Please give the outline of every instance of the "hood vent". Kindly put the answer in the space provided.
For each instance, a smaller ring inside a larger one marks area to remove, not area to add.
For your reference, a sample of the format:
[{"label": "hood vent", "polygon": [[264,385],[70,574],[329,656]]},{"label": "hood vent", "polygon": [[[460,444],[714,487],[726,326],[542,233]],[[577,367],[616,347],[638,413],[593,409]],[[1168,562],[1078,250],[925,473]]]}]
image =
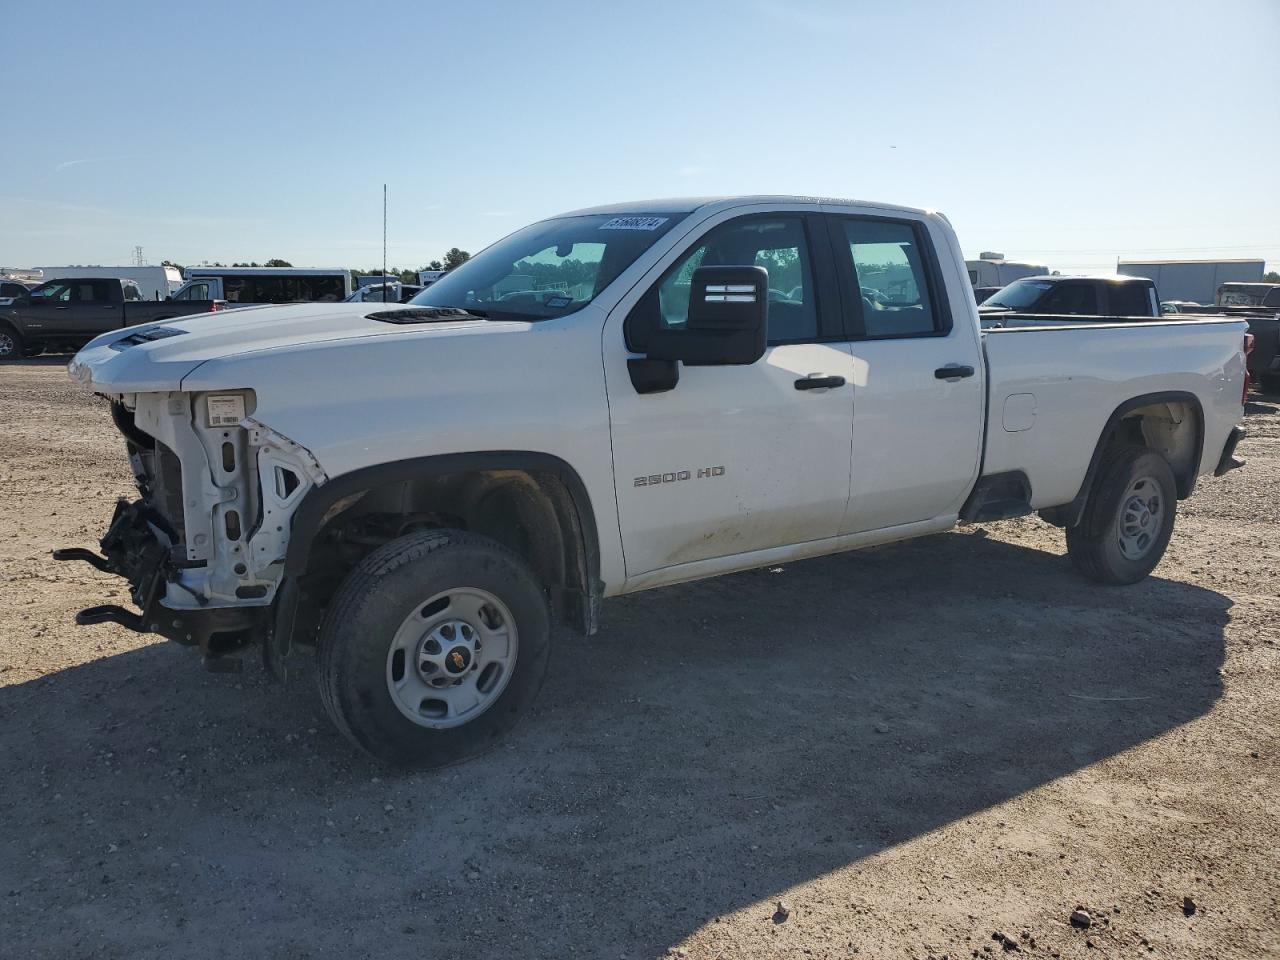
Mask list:
[{"label": "hood vent", "polygon": [[367,319],[400,325],[440,322],[453,322],[467,320],[484,320],[485,318],[461,308],[451,307],[408,307],[379,311],[367,314]]},{"label": "hood vent", "polygon": [[187,331],[164,327],[156,327],[142,330],[109,344],[110,348],[118,351],[149,342],[183,334]]}]

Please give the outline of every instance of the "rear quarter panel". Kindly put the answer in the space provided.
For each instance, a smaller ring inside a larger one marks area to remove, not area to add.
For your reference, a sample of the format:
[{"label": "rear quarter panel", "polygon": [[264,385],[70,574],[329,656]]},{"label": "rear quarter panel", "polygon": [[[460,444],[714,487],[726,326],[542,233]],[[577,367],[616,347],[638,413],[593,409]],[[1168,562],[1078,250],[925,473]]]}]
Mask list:
[{"label": "rear quarter panel", "polygon": [[[990,330],[984,335],[989,377],[988,425],[983,474],[1022,470],[1032,482],[1032,506],[1038,509],[1070,502],[1079,492],[1100,436],[1113,412],[1132,398],[1175,391],[1197,396],[1204,412],[1204,436],[1198,473],[1213,472],[1231,428],[1243,418],[1242,395],[1244,381],[1243,322],[1214,320]],[[1006,418],[1006,408],[1016,413]]]}]

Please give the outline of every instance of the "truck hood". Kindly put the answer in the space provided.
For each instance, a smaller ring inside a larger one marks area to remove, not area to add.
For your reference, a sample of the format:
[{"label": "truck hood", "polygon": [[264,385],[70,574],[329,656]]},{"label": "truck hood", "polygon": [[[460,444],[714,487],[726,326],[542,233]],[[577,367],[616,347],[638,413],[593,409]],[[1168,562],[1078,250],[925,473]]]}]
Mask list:
[{"label": "truck hood", "polygon": [[[180,390],[182,380],[207,361],[266,351],[320,345],[331,341],[404,336],[440,336],[528,326],[523,323],[484,320],[431,315],[429,310],[398,304],[356,303],[312,303],[281,306],[247,307],[134,326],[112,331],[91,341],[70,361],[70,377],[89,389],[110,393]],[[391,315],[392,322],[373,318],[379,315]]]}]

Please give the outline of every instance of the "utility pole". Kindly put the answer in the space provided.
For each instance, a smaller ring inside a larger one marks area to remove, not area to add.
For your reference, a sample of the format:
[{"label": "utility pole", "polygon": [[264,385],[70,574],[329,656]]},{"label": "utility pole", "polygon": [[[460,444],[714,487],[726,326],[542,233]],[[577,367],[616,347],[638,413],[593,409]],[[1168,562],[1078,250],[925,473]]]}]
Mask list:
[{"label": "utility pole", "polygon": [[383,189],[383,258],[382,283],[383,299],[384,305],[388,300],[387,261],[387,186],[384,182]]}]

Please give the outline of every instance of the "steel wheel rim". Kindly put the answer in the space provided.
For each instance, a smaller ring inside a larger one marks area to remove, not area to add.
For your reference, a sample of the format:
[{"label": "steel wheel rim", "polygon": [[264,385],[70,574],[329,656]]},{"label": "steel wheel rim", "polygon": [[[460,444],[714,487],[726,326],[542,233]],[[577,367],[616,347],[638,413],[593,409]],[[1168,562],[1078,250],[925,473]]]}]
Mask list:
[{"label": "steel wheel rim", "polygon": [[448,729],[470,722],[488,710],[504,691],[514,670],[518,649],[518,636],[514,618],[505,604],[494,595],[478,588],[460,587],[438,593],[415,607],[394,635],[387,654],[386,674],[389,693],[398,710],[413,723],[429,729]]},{"label": "steel wheel rim", "polygon": [[1141,560],[1150,553],[1158,538],[1163,525],[1165,506],[1163,492],[1153,477],[1143,476],[1132,481],[1122,498],[1117,530],[1119,547],[1123,556],[1131,560]]},{"label": "steel wheel rim", "polygon": [[11,335],[0,330],[0,357],[12,356],[16,349],[16,344]]}]

